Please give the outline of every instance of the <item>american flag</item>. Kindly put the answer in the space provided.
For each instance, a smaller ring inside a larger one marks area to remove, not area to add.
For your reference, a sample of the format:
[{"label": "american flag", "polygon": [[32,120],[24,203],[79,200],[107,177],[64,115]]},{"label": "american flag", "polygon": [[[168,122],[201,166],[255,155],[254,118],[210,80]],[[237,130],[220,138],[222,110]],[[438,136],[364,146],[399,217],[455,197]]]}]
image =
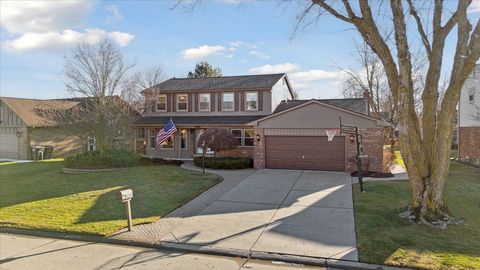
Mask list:
[{"label": "american flag", "polygon": [[172,120],[170,119],[168,123],[164,126],[164,128],[160,130],[156,136],[156,144],[159,145],[160,145],[170,137],[177,131],[177,129]]}]

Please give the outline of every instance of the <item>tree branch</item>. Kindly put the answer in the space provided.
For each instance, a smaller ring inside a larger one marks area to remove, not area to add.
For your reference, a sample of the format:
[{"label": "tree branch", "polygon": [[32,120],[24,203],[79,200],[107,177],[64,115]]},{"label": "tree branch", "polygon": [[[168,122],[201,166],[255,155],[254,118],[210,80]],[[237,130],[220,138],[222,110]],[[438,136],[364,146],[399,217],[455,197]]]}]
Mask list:
[{"label": "tree branch", "polygon": [[313,2],[314,3],[319,5],[320,6],[329,13],[339,19],[345,22],[352,23],[352,22],[351,18],[349,18],[341,14],[328,4],[323,0],[312,0]]},{"label": "tree branch", "polygon": [[431,52],[431,46],[429,40],[422,23],[421,19],[418,14],[412,1],[413,0],[407,0],[407,2],[409,6],[409,11],[412,16],[413,16],[416,22],[418,31],[420,35],[423,44],[427,52],[427,54],[430,58]]}]

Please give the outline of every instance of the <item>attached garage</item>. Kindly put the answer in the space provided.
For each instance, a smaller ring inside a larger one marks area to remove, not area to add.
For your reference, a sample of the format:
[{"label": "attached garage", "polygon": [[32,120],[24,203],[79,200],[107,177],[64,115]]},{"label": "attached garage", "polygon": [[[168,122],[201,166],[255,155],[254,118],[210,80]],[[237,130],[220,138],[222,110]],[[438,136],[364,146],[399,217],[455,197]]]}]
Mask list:
[{"label": "attached garage", "polygon": [[356,171],[356,141],[348,136],[336,134],[332,141],[328,141],[326,129],[339,129],[339,116],[344,124],[357,126],[363,138],[363,154],[368,156],[369,171],[383,172],[383,134],[384,122],[368,115],[364,99],[336,99],[334,100],[304,100],[282,101],[273,114],[250,123],[254,127],[256,139],[254,146],[254,168],[259,169],[267,168],[275,169],[313,170],[330,171]]},{"label": "attached garage", "polygon": [[14,159],[18,159],[19,157],[19,139],[16,133],[11,133],[13,132],[8,133],[7,129],[2,128],[0,131],[0,158]]},{"label": "attached garage", "polygon": [[300,169],[330,171],[345,171],[345,142],[344,137],[336,137],[329,143],[326,136],[265,136],[265,167],[273,169]]}]

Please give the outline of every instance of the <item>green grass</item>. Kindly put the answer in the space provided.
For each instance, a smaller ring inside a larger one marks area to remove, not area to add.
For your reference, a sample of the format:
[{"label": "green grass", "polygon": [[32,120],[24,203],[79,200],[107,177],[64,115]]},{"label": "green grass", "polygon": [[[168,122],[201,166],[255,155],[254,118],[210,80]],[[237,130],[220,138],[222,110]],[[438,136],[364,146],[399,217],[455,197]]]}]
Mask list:
[{"label": "green grass", "polygon": [[121,171],[80,174],[65,174],[61,172],[64,162],[58,159],[52,162],[35,162],[29,163],[0,165],[0,226],[23,228],[41,230],[80,233],[99,235],[109,235],[126,226],[124,205],[115,199],[118,190],[129,188],[133,189],[132,210],[134,224],[149,223],[157,220],[171,211],[192,199],[221,180],[218,176],[212,175],[203,176],[199,173],[184,170],[176,166],[142,166],[129,168]]},{"label": "green grass", "polygon": [[394,151],[395,157],[395,161],[394,159],[395,163],[396,163],[405,169],[406,169],[403,159],[401,155],[400,151]]},{"label": "green grass", "polygon": [[422,269],[480,269],[480,170],[457,163],[452,163],[450,171],[445,188],[445,197],[446,203],[453,215],[465,220],[466,224],[456,225],[450,225],[447,229],[443,230],[412,223],[397,216],[409,206],[411,195],[409,182],[405,181],[379,182],[370,182],[366,184],[367,192],[362,194],[358,190],[358,185],[354,187],[354,204],[356,216],[357,235],[359,243],[360,261],[365,262],[410,267]]}]

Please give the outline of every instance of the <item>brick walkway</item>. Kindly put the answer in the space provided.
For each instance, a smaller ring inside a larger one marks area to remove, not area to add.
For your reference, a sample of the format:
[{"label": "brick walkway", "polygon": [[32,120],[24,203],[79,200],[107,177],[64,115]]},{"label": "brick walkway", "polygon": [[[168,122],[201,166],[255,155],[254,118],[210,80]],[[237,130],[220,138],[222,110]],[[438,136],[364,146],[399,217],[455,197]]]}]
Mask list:
[{"label": "brick walkway", "polygon": [[[134,226],[132,232],[128,232],[125,228],[112,236],[112,238],[127,240],[140,240],[159,241],[176,227],[180,225],[182,218],[193,216],[198,213],[210,204],[219,198],[224,194],[236,186],[255,171],[251,169],[241,170],[214,170],[206,169],[206,172],[220,175],[224,180],[203,193],[191,201],[169,213],[168,215],[153,223],[138,225]],[[201,171],[201,168],[197,167],[191,162],[186,162],[180,167],[189,170]]]}]

